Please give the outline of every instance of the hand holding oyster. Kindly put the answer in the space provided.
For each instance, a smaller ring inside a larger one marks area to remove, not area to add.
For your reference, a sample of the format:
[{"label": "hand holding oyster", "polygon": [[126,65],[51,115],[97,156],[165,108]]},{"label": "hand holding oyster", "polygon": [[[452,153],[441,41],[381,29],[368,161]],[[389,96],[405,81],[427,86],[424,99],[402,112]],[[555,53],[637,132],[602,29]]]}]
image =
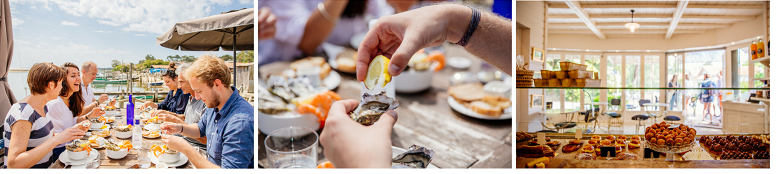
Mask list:
[{"label": "hand holding oyster", "polygon": [[349,114],[352,119],[357,122],[363,125],[372,125],[379,119],[381,115],[389,110],[393,110],[397,108],[400,103],[394,99],[387,96],[385,90],[380,93],[375,95],[364,93],[358,107]]}]

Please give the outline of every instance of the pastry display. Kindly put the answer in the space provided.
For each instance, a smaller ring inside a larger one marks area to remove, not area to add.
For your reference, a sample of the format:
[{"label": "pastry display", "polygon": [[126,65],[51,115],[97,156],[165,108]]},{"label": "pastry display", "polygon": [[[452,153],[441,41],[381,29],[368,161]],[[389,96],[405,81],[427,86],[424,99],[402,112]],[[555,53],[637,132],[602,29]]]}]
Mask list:
[{"label": "pastry display", "polygon": [[768,151],[757,151],[759,152],[755,152],[753,156],[753,159],[770,159],[770,152]]},{"label": "pastry display", "polygon": [[582,147],[582,144],[569,144],[565,145],[562,149],[562,152],[567,153],[575,152],[576,151]]},{"label": "pastry display", "polygon": [[618,160],[634,160],[632,161],[638,160],[638,156],[636,154],[630,153],[624,152],[626,153],[618,153],[615,159]]},{"label": "pastry display", "polygon": [[550,146],[544,145],[537,145],[535,146],[520,146],[516,148],[516,152],[517,156],[519,156],[529,158],[533,158],[546,157],[544,156],[550,157],[554,156],[554,152]]},{"label": "pastry display", "polygon": [[595,160],[596,158],[596,156],[594,154],[590,153],[580,153],[575,156],[576,161],[577,160]]},{"label": "pastry display", "polygon": [[677,146],[690,145],[695,137],[695,129],[682,124],[675,128],[668,128],[671,126],[664,121],[663,122],[647,127],[644,134],[646,139],[649,140],[648,143],[660,146]]},{"label": "pastry display", "polygon": [[516,132],[516,140],[517,142],[530,139],[531,138],[533,137],[529,134],[523,131],[519,132]]},{"label": "pastry display", "polygon": [[525,168],[545,168],[545,166],[549,164],[549,158],[545,157],[541,157],[541,158],[536,159],[526,164]]},{"label": "pastry display", "polygon": [[734,151],[728,151],[730,152],[725,152],[719,156],[719,159],[723,160],[728,159],[752,159],[752,155],[745,153]]}]

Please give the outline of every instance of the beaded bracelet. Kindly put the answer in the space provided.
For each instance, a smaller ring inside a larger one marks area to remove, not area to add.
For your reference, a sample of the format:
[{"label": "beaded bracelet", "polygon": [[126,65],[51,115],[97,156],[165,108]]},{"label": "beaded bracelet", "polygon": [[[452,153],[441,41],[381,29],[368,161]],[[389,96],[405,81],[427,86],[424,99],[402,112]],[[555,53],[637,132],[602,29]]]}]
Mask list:
[{"label": "beaded bracelet", "polygon": [[472,17],[467,31],[464,35],[459,42],[455,43],[458,45],[462,46],[466,46],[467,45],[469,40],[473,33],[476,29],[479,23],[480,19],[480,11],[472,7],[468,7],[472,9]]}]

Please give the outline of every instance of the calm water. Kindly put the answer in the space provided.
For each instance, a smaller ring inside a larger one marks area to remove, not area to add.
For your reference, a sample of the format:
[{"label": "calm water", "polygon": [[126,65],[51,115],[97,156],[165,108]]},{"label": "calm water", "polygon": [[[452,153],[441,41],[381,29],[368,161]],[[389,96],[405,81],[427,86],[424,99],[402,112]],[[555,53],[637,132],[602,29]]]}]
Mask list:
[{"label": "calm water", "polygon": [[[9,72],[8,79],[9,84],[13,93],[17,100],[20,100],[31,93],[27,84],[28,71],[12,71],[14,72]],[[95,93],[106,92],[117,92],[127,88],[127,84],[94,84],[93,87]],[[145,85],[139,83],[141,82],[135,82],[134,86],[133,91],[141,91],[154,90],[158,89],[162,93],[161,91],[167,92],[167,89],[161,86],[159,87],[149,88]]]}]

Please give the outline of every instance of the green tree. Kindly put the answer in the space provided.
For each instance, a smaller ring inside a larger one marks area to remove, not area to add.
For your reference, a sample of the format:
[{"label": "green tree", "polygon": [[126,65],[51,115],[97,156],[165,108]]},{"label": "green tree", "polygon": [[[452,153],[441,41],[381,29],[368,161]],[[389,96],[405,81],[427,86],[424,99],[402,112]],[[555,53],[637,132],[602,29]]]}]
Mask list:
[{"label": "green tree", "polygon": [[180,61],[188,63],[194,62],[196,59],[196,57],[194,56],[188,56],[184,55],[183,57],[182,55]]},{"label": "green tree", "polygon": [[112,60],[111,63],[111,67],[115,67],[122,64],[121,63],[121,62],[117,60]]},{"label": "green tree", "polygon": [[233,59],[232,55],[228,54],[226,54],[219,57],[220,58],[224,61],[229,61],[233,60]]},{"label": "green tree", "polygon": [[249,63],[254,61],[254,51],[240,51],[237,56],[238,58],[238,62],[245,63]]},{"label": "green tree", "polygon": [[179,61],[181,60],[181,56],[179,55],[174,55],[176,56],[169,55],[168,57],[167,55],[167,59],[168,61],[172,61],[174,62]]},{"label": "green tree", "polygon": [[145,60],[155,60],[155,57],[153,55],[149,54],[148,53],[145,57]]}]

